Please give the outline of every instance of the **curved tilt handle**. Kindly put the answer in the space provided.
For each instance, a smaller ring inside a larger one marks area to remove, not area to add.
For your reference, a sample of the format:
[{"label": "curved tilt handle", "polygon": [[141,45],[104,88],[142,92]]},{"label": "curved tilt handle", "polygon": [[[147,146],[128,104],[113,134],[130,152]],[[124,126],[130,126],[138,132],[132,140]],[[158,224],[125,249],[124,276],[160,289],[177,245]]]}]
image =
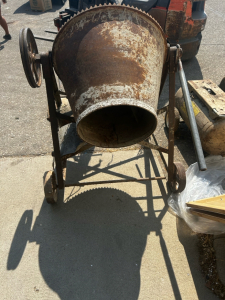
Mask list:
[{"label": "curved tilt handle", "polygon": [[183,92],[186,108],[190,124],[192,136],[194,144],[197,157],[197,159],[200,171],[204,171],[207,169],[205,161],[201,143],[197,126],[194,113],[190,96],[186,78],[183,68],[182,63],[180,57],[178,63],[179,76]]}]

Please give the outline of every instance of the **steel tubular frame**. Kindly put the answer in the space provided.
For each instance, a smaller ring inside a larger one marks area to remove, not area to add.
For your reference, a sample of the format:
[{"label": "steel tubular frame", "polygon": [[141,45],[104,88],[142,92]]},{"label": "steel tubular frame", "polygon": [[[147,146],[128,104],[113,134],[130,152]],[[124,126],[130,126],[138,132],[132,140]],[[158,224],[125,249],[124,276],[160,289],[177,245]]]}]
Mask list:
[{"label": "steel tubular frame", "polygon": [[176,65],[177,47],[172,47],[170,48],[169,59],[169,105],[168,109],[169,113],[169,140],[168,147],[169,145],[168,166],[168,180],[169,184],[172,184],[174,177],[173,165],[174,161],[174,122],[175,114],[174,116],[175,100],[175,83]]},{"label": "steel tubular frame", "polygon": [[[66,159],[61,157],[58,133],[59,124],[58,123],[59,119],[67,119],[69,123],[73,121],[57,111],[59,103],[58,100],[59,91],[57,91],[56,79],[53,70],[51,59],[51,52],[48,53],[40,55],[40,60],[42,64],[43,76],[46,83],[46,89],[49,111],[48,119],[51,124],[52,137],[54,150],[53,154],[56,164],[57,186],[58,189],[63,189],[70,186],[79,186],[125,182],[143,182],[153,180],[159,180],[166,179],[166,177],[137,178],[133,178],[120,180],[115,180],[77,183],[71,184],[66,184]],[[167,67],[169,74],[169,105],[159,109],[157,113],[160,114],[166,111],[169,111],[169,132],[168,149],[150,143],[146,141],[141,142],[140,144],[148,148],[157,150],[161,152],[168,153],[168,183],[172,186],[175,179],[174,172],[174,119],[175,97],[175,75],[177,68],[177,47],[168,47],[168,63]],[[78,152],[85,151],[85,149]]]},{"label": "steel tubular frame", "polygon": [[51,56],[50,53],[45,53],[47,54],[41,55],[41,59],[43,74],[46,84],[46,90],[48,103],[49,111],[49,119],[50,119],[52,135],[54,151],[54,156],[56,164],[56,172],[57,176],[58,186],[59,189],[63,189],[64,187],[63,173],[62,162],[60,154],[60,150],[58,132],[58,122],[56,114],[56,110],[54,94],[54,86],[52,78],[54,77],[53,71],[50,60]]}]

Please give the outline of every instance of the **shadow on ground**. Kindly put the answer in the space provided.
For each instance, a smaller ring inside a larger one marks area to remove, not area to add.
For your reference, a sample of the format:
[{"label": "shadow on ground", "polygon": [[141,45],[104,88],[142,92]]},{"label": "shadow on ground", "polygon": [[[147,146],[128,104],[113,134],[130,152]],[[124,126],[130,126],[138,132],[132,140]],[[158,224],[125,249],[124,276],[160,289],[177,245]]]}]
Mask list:
[{"label": "shadow on ground", "polygon": [[3,50],[5,48],[4,44],[8,42],[8,40],[3,40],[5,41],[0,42],[0,50]]},{"label": "shadow on ground", "polygon": [[[168,196],[162,181],[158,181],[159,187],[166,206],[158,212],[156,217],[153,204],[152,182],[145,183],[146,193],[145,197],[134,198],[119,189],[102,187],[88,190],[79,194],[78,187],[62,202],[62,192],[57,205],[49,206],[44,199],[40,212],[31,230],[33,214],[32,210],[25,211],[18,225],[10,249],[7,264],[7,270],[16,270],[24,253],[27,242],[35,242],[40,245],[39,252],[39,265],[42,276],[50,288],[57,293],[62,300],[74,299],[119,300],[125,299],[134,300],[138,299],[140,288],[140,271],[142,256],[146,246],[147,236],[152,233],[158,235],[165,263],[172,288],[176,300],[182,299],[165,241],[161,232],[162,226],[161,222],[168,209],[166,200]],[[117,163],[111,163],[106,168],[98,169],[101,162],[101,154],[88,153],[77,157],[75,162],[68,161],[68,174],[69,180],[77,181],[98,172],[102,172],[112,175],[112,168],[130,161],[135,161],[136,157]],[[160,176],[155,160],[150,150],[143,150],[139,157],[143,157],[145,164],[145,174],[139,174],[144,177],[150,177],[150,163],[154,170],[155,176]],[[91,155],[99,155],[99,164],[92,166],[88,165]],[[136,200],[147,199],[147,212],[143,211]],[[130,178],[119,173],[117,178]],[[199,299],[203,299],[204,294],[199,293]]]},{"label": "shadow on ground", "polygon": [[[44,202],[40,213],[29,236],[29,242],[34,241],[40,245],[39,256],[39,264],[42,275],[49,287],[57,293],[61,299],[137,299],[140,287],[140,267],[142,255],[144,251],[148,232],[144,215],[136,201],[124,192],[115,189],[99,188],[78,195],[65,204],[59,203],[57,207],[51,208]],[[26,238],[32,215],[32,211],[26,211],[23,216],[18,226],[10,252],[7,266],[9,270],[15,269],[22,253],[18,248],[24,248],[22,244],[26,242]],[[49,219],[49,209],[51,209],[51,216]]]}]

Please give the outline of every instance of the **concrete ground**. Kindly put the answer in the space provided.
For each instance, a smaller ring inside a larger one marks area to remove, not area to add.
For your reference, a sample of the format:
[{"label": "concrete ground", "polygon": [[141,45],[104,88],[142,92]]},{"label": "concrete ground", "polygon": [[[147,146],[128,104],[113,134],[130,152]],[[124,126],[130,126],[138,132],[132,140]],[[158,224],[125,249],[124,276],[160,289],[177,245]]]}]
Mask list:
[{"label": "concrete ground", "polygon": [[[43,192],[42,179],[44,172],[51,169],[52,158],[47,155],[37,157],[28,157],[6,158],[1,160],[0,190],[1,198],[0,206],[1,216],[0,277],[1,285],[0,289],[1,299],[7,300],[12,299],[62,299],[69,300],[80,299],[112,300],[125,299],[154,300],[183,299],[187,300],[202,299],[212,300],[217,298],[206,288],[198,260],[197,239],[182,220],[178,219],[168,211],[167,203],[168,193],[165,180],[142,183],[131,183],[109,184],[77,188],[66,188],[63,201],[63,193],[59,192],[58,204],[52,206],[46,203]],[[150,177],[163,175],[157,156],[149,150],[136,150],[108,153],[87,153],[68,161],[67,181],[70,183],[78,181],[91,181],[137,177]]]},{"label": "concrete ground", "polygon": [[[46,120],[47,106],[44,81],[40,89],[31,89],[24,74],[19,53],[18,37],[20,28],[29,26],[36,35],[53,36],[43,32],[46,28],[55,30],[53,19],[61,8],[54,6],[52,10],[44,13],[31,12],[29,2],[10,0],[1,9],[8,23],[13,39],[7,42],[0,38],[0,112],[1,116],[0,137],[0,210],[1,214],[0,233],[1,240],[0,251],[0,299],[66,299],[129,299],[191,299],[217,299],[206,287],[199,266],[196,235],[188,229],[184,222],[170,214],[166,203],[168,196],[165,180],[151,183],[132,183],[84,187],[80,189],[66,188],[64,197],[60,192],[58,204],[54,206],[48,205],[44,199],[42,180],[44,172],[51,169],[52,159],[49,155],[52,150],[52,143],[49,124]],[[86,153],[68,163],[68,181],[93,180],[103,180],[109,178],[146,177],[162,174],[161,165],[158,160],[158,156],[146,150]],[[218,0],[206,0],[206,9],[208,19],[199,53],[193,60],[184,63],[184,69],[188,79],[210,78],[218,84],[224,76],[225,65],[224,61],[225,3]],[[182,131],[176,142],[175,158],[183,161],[186,167],[196,161],[191,139],[183,135]],[[219,274],[224,279],[224,238],[220,237],[214,245],[218,254]],[[51,49],[51,42],[37,41],[39,53]],[[163,106],[168,100],[168,93],[166,84],[158,106]],[[165,144],[167,140],[159,135],[159,142]],[[161,118],[159,131],[165,129]],[[178,79],[176,89],[180,87]]]}]

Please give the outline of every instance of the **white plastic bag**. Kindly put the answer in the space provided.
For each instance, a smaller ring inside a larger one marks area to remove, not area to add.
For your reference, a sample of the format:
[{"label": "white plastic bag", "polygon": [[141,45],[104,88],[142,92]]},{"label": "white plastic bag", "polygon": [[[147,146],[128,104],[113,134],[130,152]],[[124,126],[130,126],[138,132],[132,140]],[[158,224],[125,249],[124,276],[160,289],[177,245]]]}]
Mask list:
[{"label": "white plastic bag", "polygon": [[189,202],[220,195],[225,193],[225,189],[224,185],[225,181],[225,157],[219,156],[210,156],[206,158],[207,171],[199,171],[198,164],[196,163],[192,164],[188,169],[186,173],[187,181],[185,190],[179,194],[172,193],[168,200],[168,204],[177,215],[185,220],[185,221],[193,231],[200,233],[215,234],[220,234],[225,232],[225,224],[204,218],[192,215],[189,211],[189,208],[185,204]]}]

